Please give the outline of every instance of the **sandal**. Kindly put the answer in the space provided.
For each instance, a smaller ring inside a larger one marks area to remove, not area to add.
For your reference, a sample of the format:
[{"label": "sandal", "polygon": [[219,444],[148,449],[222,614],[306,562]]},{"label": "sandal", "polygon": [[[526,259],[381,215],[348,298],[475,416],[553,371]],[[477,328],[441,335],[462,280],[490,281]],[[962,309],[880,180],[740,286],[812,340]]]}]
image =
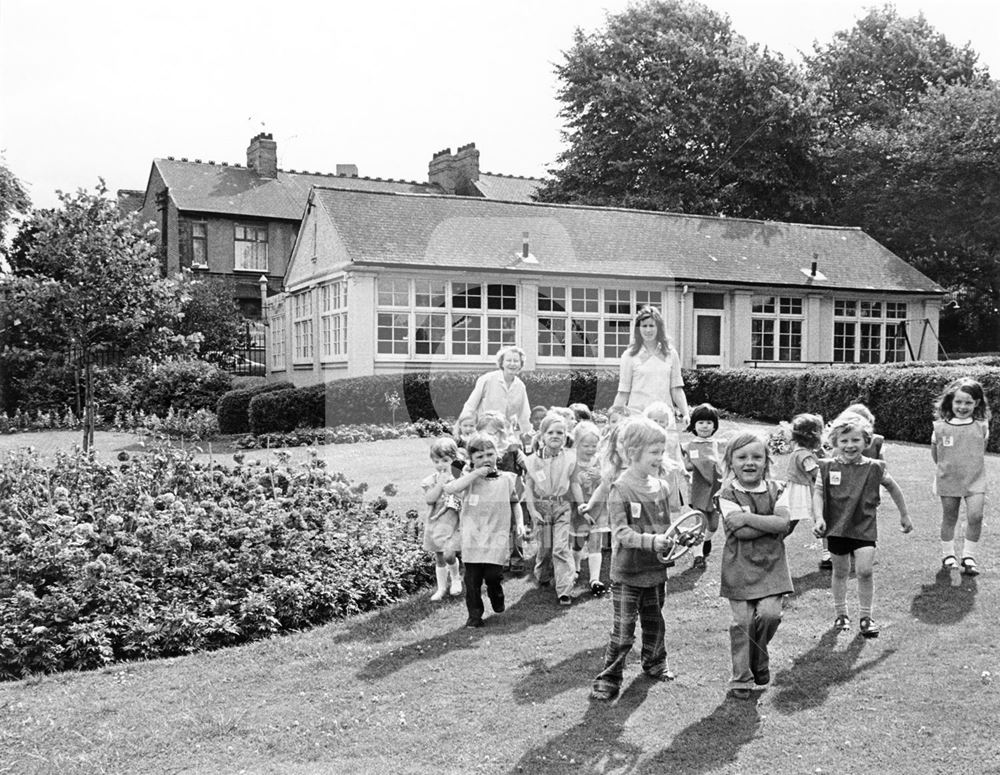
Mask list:
[{"label": "sandal", "polygon": [[618,690],[608,686],[596,686],[592,688],[589,696],[591,700],[602,701],[610,701],[618,694]]},{"label": "sandal", "polygon": [[878,637],[880,629],[874,621],[874,620],[869,617],[861,617],[859,624],[860,632],[863,637],[869,639]]},{"label": "sandal", "polygon": [[975,576],[979,574],[979,570],[974,558],[970,557],[963,557],[961,564],[961,571],[964,575],[971,576]]},{"label": "sandal", "polygon": [[942,559],[941,564],[942,564],[942,568],[950,570],[958,567],[958,562],[957,558],[953,555],[948,555]]},{"label": "sandal", "polygon": [[850,619],[848,615],[842,614],[836,616],[835,621],[833,626],[835,630],[842,631],[848,631],[850,628]]}]

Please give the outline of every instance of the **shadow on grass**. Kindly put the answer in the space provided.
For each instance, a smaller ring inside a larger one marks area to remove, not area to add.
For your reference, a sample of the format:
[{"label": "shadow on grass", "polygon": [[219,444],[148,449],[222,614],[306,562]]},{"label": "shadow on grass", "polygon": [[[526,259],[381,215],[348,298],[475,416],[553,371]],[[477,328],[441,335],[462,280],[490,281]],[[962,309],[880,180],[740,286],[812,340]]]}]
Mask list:
[{"label": "shadow on grass", "polygon": [[[795,658],[792,667],[778,672],[773,679],[774,692],[772,704],[780,712],[788,714],[818,707],[827,701],[831,687],[848,682],[861,673],[874,667],[895,653],[895,649],[886,649],[875,658],[861,664],[855,664],[861,656],[866,641],[858,634],[852,638],[844,650],[835,650],[838,632],[832,629],[825,632],[815,647]],[[840,637],[850,637],[845,634]]]},{"label": "shadow on grass", "polygon": [[441,602],[434,602],[429,599],[435,587],[428,587],[427,590],[411,594],[405,601],[381,609],[371,617],[359,617],[343,632],[334,638],[334,643],[342,643],[359,641],[380,642],[388,639],[398,632],[409,629],[419,622],[445,608],[456,606],[456,617],[464,613],[464,595],[454,596],[447,596]]},{"label": "shadow on grass", "polygon": [[932,625],[945,625],[958,623],[970,613],[974,605],[978,587],[976,578],[954,573],[959,576],[959,585],[953,584],[953,571],[942,567],[937,573],[933,583],[923,585],[920,591],[913,599],[911,605],[911,614],[919,620]]},{"label": "shadow on grass", "polygon": [[543,659],[534,659],[521,663],[521,667],[528,669],[528,673],[518,680],[513,689],[514,700],[519,704],[542,703],[566,691],[579,688],[581,676],[597,675],[602,665],[605,648],[601,646],[580,651],[555,664],[549,664]]},{"label": "shadow on grass", "polygon": [[[651,687],[657,683],[641,675],[631,682],[614,702],[591,701],[581,722],[541,745],[528,750],[511,769],[509,773],[577,773],[582,772],[633,773],[643,748],[624,739],[625,726],[630,716],[645,700]],[[582,660],[585,651],[575,656]]]},{"label": "shadow on grass", "polygon": [[461,625],[445,634],[406,644],[373,659],[356,675],[364,680],[376,680],[387,676],[416,662],[427,659],[436,659],[452,651],[474,648],[481,639],[497,635],[520,632],[532,626],[548,624],[566,613],[566,609],[557,604],[552,589],[533,587],[527,591],[503,613],[487,616],[485,627],[473,629],[464,627],[466,612],[464,606],[455,607],[456,619]]},{"label": "shadow on grass", "polygon": [[760,724],[760,718],[755,700],[740,700],[727,698],[708,715],[694,722],[675,735],[669,746],[652,757],[639,771],[643,773],[682,773],[689,774],[713,772],[735,761],[741,748],[757,736]]},{"label": "shadow on grass", "polygon": [[831,575],[830,571],[815,570],[804,575],[793,578],[794,594],[799,594],[815,590],[830,589]]}]

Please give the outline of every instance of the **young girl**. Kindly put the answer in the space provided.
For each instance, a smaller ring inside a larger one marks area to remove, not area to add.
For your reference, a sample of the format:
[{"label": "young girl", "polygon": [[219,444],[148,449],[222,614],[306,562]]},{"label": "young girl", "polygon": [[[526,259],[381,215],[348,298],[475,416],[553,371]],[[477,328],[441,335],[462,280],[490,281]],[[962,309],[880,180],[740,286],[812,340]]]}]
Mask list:
[{"label": "young girl", "polygon": [[884,436],[880,434],[874,433],[875,423],[875,417],[868,407],[862,402],[852,404],[846,408],[842,414],[854,413],[866,419],[873,429],[872,440],[864,452],[864,456],[873,459],[884,460],[883,450]]},{"label": "young girl", "polygon": [[777,483],[769,479],[770,459],[765,442],[753,433],[741,433],[729,442],[724,458],[727,479],[720,492],[719,500],[726,539],[722,557],[720,595],[729,599],[733,618],[730,627],[731,652],[733,673],[729,686],[734,697],[748,699],[754,687],[766,686],[770,680],[768,646],[781,621],[783,596],[794,591],[785,553],[784,540],[796,523],[791,520],[786,497]]},{"label": "young girl", "polygon": [[431,506],[425,522],[423,549],[434,553],[437,588],[431,597],[432,601],[440,601],[448,590],[452,596],[462,594],[461,578],[456,553],[460,546],[459,517],[460,501],[457,496],[444,493],[444,486],[454,479],[452,467],[458,457],[458,447],[453,438],[443,437],[435,440],[430,447],[430,457],[436,471],[421,482],[427,503]]},{"label": "young girl", "polygon": [[658,680],[674,678],[668,668],[665,644],[665,624],[662,613],[665,597],[666,567],[659,561],[657,554],[671,551],[672,543],[664,534],[670,524],[672,507],[676,502],[667,482],[659,478],[666,441],[666,433],[654,422],[644,417],[635,417],[622,422],[617,433],[617,446],[610,456],[619,472],[610,488],[608,503],[612,533],[611,590],[614,613],[611,636],[605,654],[604,668],[595,679],[590,697],[595,700],[610,700],[618,694],[621,686],[626,659],[633,645],[636,621],[640,620],[642,629],[641,665],[647,676]]},{"label": "young girl", "polygon": [[527,457],[525,484],[526,504],[536,535],[537,550],[534,573],[536,581],[543,586],[548,585],[554,572],[556,591],[560,605],[572,605],[571,593],[575,582],[574,564],[570,544],[571,498],[571,477],[576,461],[574,453],[566,449],[567,427],[561,415],[551,412],[540,423],[535,454]]},{"label": "young girl", "polygon": [[851,628],[846,600],[847,582],[850,571],[850,555],[854,553],[860,611],[859,628],[865,638],[878,637],[879,629],[872,617],[873,591],[873,567],[877,537],[877,507],[880,501],[880,485],[888,491],[899,512],[902,532],[907,534],[913,529],[902,492],[896,482],[886,471],[885,462],[864,457],[863,452],[871,441],[872,428],[865,419],[855,414],[841,414],[830,426],[828,437],[834,453],[833,457],[819,459],[819,474],[816,484],[814,506],[816,537],[826,537],[833,564],[831,586],[835,610],[834,628],[843,632]]},{"label": "young girl", "polygon": [[963,378],[950,383],[936,403],[936,413],[931,442],[931,456],[937,465],[935,489],[942,502],[942,518],[940,536],[942,548],[942,567],[949,569],[956,567],[955,535],[961,501],[966,503],[966,528],[962,552],[961,569],[964,574],[974,576],[979,572],[975,557],[982,528],[985,494],[985,451],[988,438],[990,411],[981,385],[975,380]]},{"label": "young girl", "polygon": [[570,535],[573,541],[575,568],[578,576],[585,552],[588,561],[589,585],[592,594],[599,596],[606,590],[600,580],[603,540],[610,530],[607,520],[607,513],[603,503],[595,505],[594,509],[589,508],[590,499],[601,482],[600,464],[597,452],[600,440],[600,431],[592,422],[581,421],[574,430],[574,448],[576,455],[576,465],[571,476],[571,490],[576,508],[573,512]]},{"label": "young girl", "polygon": [[[497,469],[515,475],[516,490],[519,500],[524,501],[524,478],[526,459],[518,434],[512,430],[509,422],[502,413],[495,411],[485,411],[479,415],[476,425],[476,431],[493,437],[498,451]],[[523,540],[517,533],[512,521],[510,540],[511,547],[510,570],[518,573],[523,572],[524,554]]]},{"label": "young girl", "polygon": [[494,613],[501,613],[505,608],[504,592],[502,587],[503,567],[509,556],[508,536],[512,517],[518,534],[524,534],[523,517],[513,474],[496,470],[497,450],[492,436],[476,433],[467,441],[467,449],[471,459],[466,473],[443,486],[445,494],[462,494],[461,523],[461,548],[465,571],[465,589],[468,614],[466,627],[482,627],[484,610],[482,588],[484,581]]},{"label": "young girl", "polygon": [[453,430],[453,436],[459,449],[464,451],[468,441],[476,431],[477,415],[475,412],[463,412],[456,421]]},{"label": "young girl", "polygon": [[711,537],[718,528],[719,516],[715,506],[715,497],[721,486],[721,451],[719,441],[714,438],[719,426],[719,413],[711,404],[706,403],[695,407],[691,412],[687,431],[694,434],[695,438],[682,446],[684,465],[690,477],[690,485],[688,502],[691,508],[701,511],[706,517],[705,539],[691,548],[694,568],[704,568],[712,548]]},{"label": "young girl", "polygon": [[672,492],[676,492],[682,506],[684,501],[684,493],[687,489],[683,458],[676,423],[675,413],[672,407],[664,402],[653,402],[647,406],[643,413],[648,418],[654,421],[665,431],[666,437],[665,450],[663,462],[663,476],[669,482]]},{"label": "young girl", "polygon": [[[803,413],[793,417],[791,424],[791,434],[792,448],[787,464],[785,476],[790,511],[794,520],[808,519],[810,523],[815,521],[813,510],[815,487],[819,467],[817,453],[822,447],[822,440],[824,421],[820,415]],[[832,561],[824,539],[823,544],[823,552],[819,565],[820,570],[832,570]]]}]

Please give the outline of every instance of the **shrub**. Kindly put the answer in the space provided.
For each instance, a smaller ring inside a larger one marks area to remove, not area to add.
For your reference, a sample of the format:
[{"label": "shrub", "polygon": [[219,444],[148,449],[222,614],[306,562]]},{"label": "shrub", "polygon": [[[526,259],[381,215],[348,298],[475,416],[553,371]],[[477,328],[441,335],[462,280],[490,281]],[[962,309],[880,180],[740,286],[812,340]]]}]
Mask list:
[{"label": "shrub", "polygon": [[385,605],[429,582],[431,565],[405,519],[385,512],[385,499],[363,502],[364,484],[353,486],[314,457],[306,466],[290,468],[284,455],[273,465],[207,466],[178,449],[162,448],[146,455],[119,454],[120,464],[103,463],[82,454],[59,454],[51,466],[43,465],[35,454],[24,450],[7,455],[0,474],[0,677],[17,678],[36,672],[96,668],[115,660],[170,656],[245,642]]},{"label": "shrub", "polygon": [[227,392],[219,398],[216,410],[220,432],[226,434],[248,433],[250,429],[249,418],[249,405],[252,398],[257,395],[264,393],[290,389],[294,387],[290,382],[272,382],[247,387]]},{"label": "shrub", "polygon": [[154,366],[149,372],[139,377],[133,387],[133,404],[129,409],[165,417],[170,409],[196,411],[200,409],[215,410],[221,396],[232,388],[232,376],[214,365],[197,359],[170,360]]}]

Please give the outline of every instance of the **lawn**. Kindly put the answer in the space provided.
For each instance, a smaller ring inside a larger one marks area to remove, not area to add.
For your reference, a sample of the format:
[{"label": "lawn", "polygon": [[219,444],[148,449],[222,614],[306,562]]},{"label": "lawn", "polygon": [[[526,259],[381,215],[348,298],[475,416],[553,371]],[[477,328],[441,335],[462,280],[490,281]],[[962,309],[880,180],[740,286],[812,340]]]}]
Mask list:
[{"label": "lawn", "polygon": [[[875,641],[833,632],[827,575],[817,570],[818,546],[804,529],[788,537],[789,557],[796,588],[772,646],[772,686],[752,702],[724,698],[728,669],[728,605],[718,597],[718,563],[701,574],[684,558],[668,581],[668,646],[675,682],[650,683],[631,660],[622,695],[611,705],[587,701],[591,679],[600,666],[612,615],[608,602],[581,591],[572,608],[560,609],[551,590],[539,590],[522,577],[506,581],[508,609],[480,630],[466,630],[461,600],[432,604],[427,591],[384,610],[298,634],[225,651],[0,684],[0,773],[860,773],[1000,772],[1000,744],[992,730],[1000,713],[1000,665],[996,511],[988,505],[979,578],[938,571],[938,504],[929,491],[932,468],[926,446],[888,444],[889,467],[906,494],[916,530],[904,537],[891,501],[885,498],[876,571],[876,616],[884,630]],[[322,448],[329,465],[370,483],[373,494],[391,481],[401,492],[389,500],[395,510],[420,501],[415,484],[426,472],[426,441],[417,439]],[[1000,492],[1000,457],[987,458],[990,493]],[[856,611],[856,584],[851,580],[848,600]]]}]

